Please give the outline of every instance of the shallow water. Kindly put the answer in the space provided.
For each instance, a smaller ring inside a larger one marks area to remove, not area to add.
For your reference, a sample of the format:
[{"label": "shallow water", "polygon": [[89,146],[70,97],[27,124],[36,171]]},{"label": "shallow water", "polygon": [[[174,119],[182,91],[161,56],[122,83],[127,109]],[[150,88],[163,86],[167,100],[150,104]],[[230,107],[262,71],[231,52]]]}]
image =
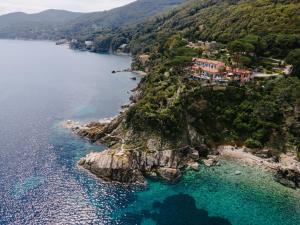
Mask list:
[{"label": "shallow water", "polygon": [[[274,182],[270,174],[254,167],[245,167],[239,163],[223,161],[221,167],[209,168],[202,167],[199,173],[188,172],[180,182],[172,185],[150,181],[148,188],[130,187],[103,183],[87,173],[76,168],[76,162],[79,158],[92,151],[100,151],[105,147],[93,145],[72,135],[66,130],[60,128],[59,123],[67,119],[86,121],[110,117],[118,113],[121,105],[127,102],[131,91],[138,83],[130,79],[133,75],[129,73],[110,74],[112,70],[124,69],[130,67],[130,58],[110,55],[100,55],[84,52],[76,52],[49,42],[12,41],[0,40],[0,47],[0,174],[0,224],[134,224],[185,225],[192,224],[277,225],[300,225],[300,192],[286,188]],[[233,175],[236,170],[243,171],[240,176]]]}]

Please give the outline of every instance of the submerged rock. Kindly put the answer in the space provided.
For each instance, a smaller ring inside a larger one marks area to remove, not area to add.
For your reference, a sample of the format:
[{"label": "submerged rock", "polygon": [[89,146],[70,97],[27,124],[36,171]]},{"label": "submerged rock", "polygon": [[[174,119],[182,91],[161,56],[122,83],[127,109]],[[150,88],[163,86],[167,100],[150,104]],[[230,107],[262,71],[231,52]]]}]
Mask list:
[{"label": "submerged rock", "polygon": [[237,175],[241,175],[243,173],[240,171],[235,171],[235,173],[233,174]]},{"label": "submerged rock", "polygon": [[160,176],[160,177],[168,181],[173,182],[171,181],[176,181],[177,179],[181,177],[181,171],[179,169],[171,168],[161,168],[157,170],[159,171],[158,172]]},{"label": "submerged rock", "polygon": [[275,175],[275,180],[285,186],[292,188],[299,188],[300,186],[300,172],[298,168],[296,168],[280,167],[277,171]]},{"label": "submerged rock", "polygon": [[200,170],[200,166],[198,162],[190,162],[187,164],[187,168],[190,169],[194,170],[195,171],[199,171]]}]

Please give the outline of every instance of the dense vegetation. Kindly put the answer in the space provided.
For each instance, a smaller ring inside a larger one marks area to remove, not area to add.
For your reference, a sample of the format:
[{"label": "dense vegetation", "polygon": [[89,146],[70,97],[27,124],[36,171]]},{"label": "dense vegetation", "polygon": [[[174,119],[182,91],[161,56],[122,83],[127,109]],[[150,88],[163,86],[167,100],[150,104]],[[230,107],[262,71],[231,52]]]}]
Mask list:
[{"label": "dense vegetation", "polygon": [[58,10],[49,10],[41,13],[30,15],[22,13],[14,13],[2,16],[0,16],[0,38],[14,38],[37,39],[48,39],[71,38],[75,38],[86,39],[96,35],[105,34],[111,32],[115,29],[139,23],[158,13],[177,5],[186,0],[138,0],[128,5],[107,11],[82,14]]},{"label": "dense vegetation", "polygon": [[[145,66],[137,60],[139,55],[145,53],[151,57],[146,66],[151,69],[149,75],[142,79],[139,89],[142,93],[138,102],[129,110],[126,120],[127,126],[138,132],[153,132],[170,141],[186,139],[192,145],[206,144],[212,146],[223,143],[244,144],[253,148],[272,147],[275,155],[290,148],[300,148],[300,37],[300,0],[191,0],[178,7],[138,24],[137,23],[156,13],[184,0],[172,0],[156,1],[152,4],[153,0],[141,0],[127,6],[106,12],[91,14],[79,17],[64,27],[62,34],[66,37],[75,37],[80,40],[74,47],[80,49],[85,40],[94,40],[94,52],[105,52],[118,49],[122,44],[127,44],[124,52],[131,52],[136,59],[134,67],[142,70]],[[204,87],[197,81],[190,79],[187,69],[192,58],[201,56],[202,51],[186,47],[188,42],[197,40],[210,41],[217,41],[229,50],[231,60],[241,67],[255,67],[263,63],[265,57],[284,59],[294,67],[292,77],[286,77],[269,80],[254,81],[242,86],[232,83],[227,88],[221,87]]]},{"label": "dense vegetation", "polygon": [[58,29],[63,24],[75,19],[75,18],[80,17],[83,13],[72,12],[61,10],[47,10],[40,13],[32,14],[28,14],[20,12],[12,13],[0,16],[0,38],[12,38],[35,39],[54,39],[60,36]]},{"label": "dense vegetation", "polygon": [[[134,33],[127,32],[130,41],[131,51],[135,54],[146,53],[150,55],[151,59],[149,63],[152,69],[149,75],[142,80],[140,87],[143,94],[137,104],[130,108],[127,119],[127,125],[138,131],[154,132],[170,140],[182,140],[194,129],[200,138],[189,140],[192,145],[206,144],[212,146],[223,143],[242,144],[252,148],[272,147],[274,156],[279,152],[300,147],[300,97],[299,62],[299,49],[293,50],[300,47],[300,19],[298,15],[300,11],[300,1],[274,1],[268,0],[250,1],[246,0],[236,1],[219,1],[191,1],[184,6],[171,12],[155,18],[142,25],[138,25]],[[244,86],[240,86],[233,83],[226,88],[222,87],[203,87],[199,82],[189,79],[189,74],[186,68],[193,57],[202,54],[186,47],[186,40],[195,41],[200,40],[217,40],[227,45],[232,57],[239,58],[242,67],[254,65],[263,57],[270,56],[285,59],[294,66],[293,76],[267,80],[258,80],[251,82]]]},{"label": "dense vegetation", "polygon": [[162,12],[172,7],[180,4],[186,0],[162,0],[158,1],[154,0],[139,0],[122,7],[117,8],[107,11],[91,13],[87,14],[67,23],[64,27],[62,31],[67,37],[88,36],[93,33],[99,34],[106,34],[108,30],[112,30],[124,27],[124,26],[137,24],[143,22],[150,17],[160,12]]},{"label": "dense vegetation", "polygon": [[[134,54],[154,52],[160,57],[164,50],[164,43],[173,35],[179,34],[183,38],[190,41],[206,40],[211,41],[216,41],[226,44],[230,42],[238,42],[247,47],[253,47],[257,56],[284,58],[291,49],[300,48],[300,19],[298,15],[300,11],[300,4],[299,0],[278,1],[272,0],[261,0],[257,1],[245,0],[191,0],[167,12],[161,14],[135,26],[123,26],[114,29],[107,27],[98,32],[90,33],[79,35],[79,40],[94,40],[96,44],[94,51],[99,52],[116,51],[121,44],[128,44],[126,51]],[[243,57],[244,62],[252,61],[256,59]]]},{"label": "dense vegetation", "polygon": [[188,79],[186,72],[178,67],[173,67],[168,71],[169,66],[167,62],[164,66],[160,66],[142,81],[140,89],[143,91],[143,97],[137,104],[130,108],[127,119],[127,125],[138,132],[142,131],[153,132],[168,140],[182,140],[192,129],[196,131],[200,139],[196,140],[190,140],[190,144],[197,146],[203,144],[202,140],[209,146],[227,143],[240,145],[244,144],[249,147],[253,148],[272,147],[274,155],[282,151],[300,146],[300,80],[296,77],[289,77],[258,81],[251,82],[244,86],[235,85],[233,84],[227,87],[202,87],[199,82]]},{"label": "dense vegetation", "polygon": [[300,46],[300,20],[299,16],[300,8],[300,0],[294,0],[279,1],[269,0],[261,0],[257,1],[249,0],[198,0],[194,1],[190,1],[183,6],[176,9],[169,13],[164,14],[151,20],[146,23],[139,26],[133,35],[131,45],[133,52],[149,51],[149,46],[158,48],[159,42],[163,42],[172,34],[179,31],[183,37],[191,41],[204,40],[216,41],[226,43],[240,39],[250,34],[261,37],[262,49],[259,50],[266,55],[272,55],[278,57],[286,56],[289,50]]}]

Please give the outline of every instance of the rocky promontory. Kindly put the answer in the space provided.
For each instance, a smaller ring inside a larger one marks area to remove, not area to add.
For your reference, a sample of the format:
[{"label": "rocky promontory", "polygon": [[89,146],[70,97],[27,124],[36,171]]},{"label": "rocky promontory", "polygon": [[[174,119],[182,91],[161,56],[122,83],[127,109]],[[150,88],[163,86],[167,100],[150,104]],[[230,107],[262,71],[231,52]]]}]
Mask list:
[{"label": "rocky promontory", "polygon": [[72,130],[75,134],[94,142],[104,144],[108,147],[105,151],[91,153],[84,157],[78,162],[78,166],[87,170],[98,177],[106,181],[110,181],[124,183],[130,183],[145,184],[145,177],[164,180],[169,182],[173,182],[180,178],[185,167],[194,170],[199,170],[199,151],[186,146],[171,146],[170,143],[163,143],[157,136],[152,136],[145,138],[142,136],[135,136],[132,131],[124,129],[122,122],[122,114],[108,122],[95,122],[83,125],[68,120],[63,126]]},{"label": "rocky promontory", "polygon": [[100,152],[90,153],[78,162],[78,166],[87,170],[98,177],[104,180],[129,184],[135,183],[140,184],[146,184],[145,177],[149,177],[155,179],[161,179],[170,182],[178,180],[181,176],[184,169],[199,170],[199,162],[202,159],[204,165],[208,167],[219,165],[219,158],[228,158],[240,161],[249,164],[254,164],[263,167],[272,171],[274,175],[275,180],[285,186],[292,188],[300,188],[300,163],[293,152],[281,154],[278,160],[262,156],[268,149],[258,151],[259,154],[255,153],[250,149],[244,147],[240,148],[231,146],[220,146],[210,150],[204,145],[199,144],[197,147],[192,147],[188,142],[194,141],[197,134],[191,130],[188,135],[193,138],[189,140],[176,140],[175,144],[161,139],[159,136],[147,133],[137,133],[123,125],[126,111],[116,117],[110,120],[98,122],[94,122],[82,125],[76,122],[68,121],[63,124],[63,127],[70,129],[77,135],[93,142],[107,145],[107,150]]},{"label": "rocky promontory", "polygon": [[129,151],[118,149],[108,149],[104,151],[96,153],[92,153],[81,159],[78,163],[79,166],[85,168],[98,177],[106,181],[114,181],[124,183],[132,183],[145,184],[145,177],[158,178],[171,182],[177,180],[181,175],[180,169],[185,166],[185,159],[189,158],[183,156],[183,152],[163,151],[148,152],[136,151]]}]

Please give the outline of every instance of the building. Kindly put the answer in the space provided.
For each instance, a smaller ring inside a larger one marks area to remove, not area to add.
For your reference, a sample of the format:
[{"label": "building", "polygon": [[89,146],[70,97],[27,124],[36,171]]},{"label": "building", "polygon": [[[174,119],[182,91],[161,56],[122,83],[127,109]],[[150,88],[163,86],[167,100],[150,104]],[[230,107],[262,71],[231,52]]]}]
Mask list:
[{"label": "building", "polygon": [[252,71],[243,69],[228,67],[226,67],[226,73],[227,79],[233,81],[237,81],[241,83],[242,84],[250,81],[252,77]]},{"label": "building", "polygon": [[94,44],[93,41],[85,41],[85,43],[86,47],[90,47]]},{"label": "building", "polygon": [[250,70],[246,70],[237,68],[234,68],[226,66],[224,62],[213,60],[202,58],[195,58],[194,57],[193,62],[191,69],[193,74],[192,75],[194,78],[199,79],[206,80],[212,82],[226,83],[230,81],[236,81],[240,83],[244,83],[249,81],[251,78],[252,73]]},{"label": "building", "polygon": [[214,81],[212,80],[217,80],[221,81],[223,78],[223,71],[225,67],[225,63],[218,61],[201,58],[194,58],[193,60],[192,71],[194,72],[193,76],[197,78]]}]

